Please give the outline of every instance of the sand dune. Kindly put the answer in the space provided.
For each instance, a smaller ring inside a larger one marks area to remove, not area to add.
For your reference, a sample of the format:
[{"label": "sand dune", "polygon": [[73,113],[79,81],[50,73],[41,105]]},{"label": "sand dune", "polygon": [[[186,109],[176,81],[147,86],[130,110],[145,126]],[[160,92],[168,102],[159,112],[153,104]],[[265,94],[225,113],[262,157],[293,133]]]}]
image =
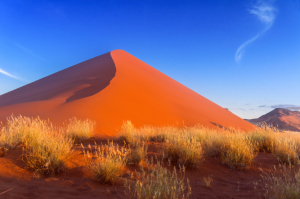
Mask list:
[{"label": "sand dune", "polygon": [[214,128],[218,125],[220,126],[238,128],[246,130],[252,130],[254,126],[214,103],[167,76],[126,52],[122,50],[116,50],[78,64],[0,96],[0,120],[4,122],[6,117],[12,114],[16,115],[21,114],[25,116],[39,116],[43,118],[48,118],[56,124],[61,124],[67,119],[75,116],[80,119],[89,118],[97,122],[97,133],[100,135],[115,135],[117,128],[121,126],[123,121],[130,120],[137,126],[141,126],[146,124],[153,125],[194,125],[198,123],[208,127]]}]

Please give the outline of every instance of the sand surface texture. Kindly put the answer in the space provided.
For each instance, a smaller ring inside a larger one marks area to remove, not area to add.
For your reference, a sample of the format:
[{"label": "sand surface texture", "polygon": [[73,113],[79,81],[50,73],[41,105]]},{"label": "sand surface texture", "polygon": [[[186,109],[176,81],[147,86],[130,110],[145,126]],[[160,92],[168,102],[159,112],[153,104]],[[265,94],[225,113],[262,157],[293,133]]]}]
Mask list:
[{"label": "sand surface texture", "polygon": [[39,116],[44,119],[48,118],[55,124],[60,125],[69,118],[76,117],[80,119],[90,119],[96,121],[97,125],[96,133],[99,135],[107,135],[114,136],[119,128],[125,120],[131,120],[133,124],[138,127],[146,124],[155,126],[168,125],[188,126],[197,124],[201,124],[207,127],[216,128],[215,126],[239,128],[245,130],[252,130],[254,126],[188,88],[162,73],[128,53],[122,50],[116,50],[109,53],[96,57],[63,70],[0,96],[0,121],[5,121],[7,117],[13,114],[34,117]]},{"label": "sand surface texture", "polygon": [[[120,199],[125,198],[124,192],[126,189],[124,186],[125,179],[131,179],[127,172],[134,173],[139,170],[140,166],[127,166],[124,172],[113,185],[105,185],[93,179],[93,175],[85,163],[81,146],[74,146],[74,157],[69,160],[66,172],[61,173],[53,177],[46,176],[42,177],[35,176],[33,172],[26,169],[21,159],[22,151],[18,149],[9,151],[8,155],[0,159],[0,198],[9,199],[18,199],[22,198],[27,199],[35,199],[40,198],[45,199],[60,198],[69,199],[98,198],[109,199],[113,198]],[[227,166],[221,164],[217,158],[211,157],[206,157],[202,165],[197,169],[187,169],[185,175],[189,180],[192,191],[191,199],[235,199],[239,198],[258,199],[266,192],[262,189],[262,185],[259,167],[268,172],[274,163],[278,167],[277,159],[271,153],[259,153],[250,168],[241,171],[229,169]],[[149,160],[156,155],[160,158],[159,151],[162,143],[148,142],[149,148],[147,158]],[[82,144],[87,149],[89,144],[92,145],[96,142],[99,143],[107,143],[107,139],[95,139],[91,138]],[[203,177],[211,177],[213,180],[211,187],[205,187]],[[254,182],[258,182],[258,191],[254,190]],[[172,171],[175,165],[173,164],[167,168]],[[168,165],[167,160],[163,164]]]}]

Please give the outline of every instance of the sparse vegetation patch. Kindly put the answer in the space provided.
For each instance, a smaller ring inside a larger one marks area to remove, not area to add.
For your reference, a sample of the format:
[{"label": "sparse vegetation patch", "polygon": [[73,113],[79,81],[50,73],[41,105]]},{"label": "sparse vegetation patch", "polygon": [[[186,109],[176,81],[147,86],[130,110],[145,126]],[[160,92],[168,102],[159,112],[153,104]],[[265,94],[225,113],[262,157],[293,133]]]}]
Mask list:
[{"label": "sparse vegetation patch", "polygon": [[147,167],[145,168],[141,165],[141,172],[136,172],[136,176],[131,176],[131,180],[126,180],[124,185],[127,189],[125,193],[128,198],[145,199],[155,198],[160,199],[175,199],[182,198],[180,199],[189,198],[191,192],[191,188],[188,179],[185,183],[184,176],[185,168],[181,167],[179,170],[179,176],[175,167],[174,168],[173,172],[169,171],[168,169],[163,166],[162,161],[157,160],[157,164],[154,164],[152,159],[151,163],[147,162]]},{"label": "sparse vegetation patch", "polygon": [[92,137],[94,130],[95,126],[95,122],[92,121],[88,119],[84,120],[80,120],[74,117],[75,118],[70,119],[66,129],[66,134],[71,137],[70,138],[74,140],[75,143],[80,143],[86,140],[91,137]]},{"label": "sparse vegetation patch", "polygon": [[[264,198],[286,199],[295,199],[300,198],[300,172],[299,167],[296,167],[290,164],[284,164],[277,166],[273,166],[273,168],[271,168],[271,172],[266,172],[261,169],[262,173],[261,178],[262,176],[263,188],[265,191],[266,189],[265,193]],[[255,188],[256,190],[258,187],[258,182],[254,182]]]},{"label": "sparse vegetation patch", "polygon": [[100,181],[107,184],[113,184],[118,177],[123,174],[127,159],[126,160],[127,154],[128,153],[123,146],[120,150],[120,147],[112,142],[108,142],[108,144],[102,145],[96,145],[92,148],[90,145],[88,150],[83,149],[85,158],[88,167],[92,172],[96,180]]}]

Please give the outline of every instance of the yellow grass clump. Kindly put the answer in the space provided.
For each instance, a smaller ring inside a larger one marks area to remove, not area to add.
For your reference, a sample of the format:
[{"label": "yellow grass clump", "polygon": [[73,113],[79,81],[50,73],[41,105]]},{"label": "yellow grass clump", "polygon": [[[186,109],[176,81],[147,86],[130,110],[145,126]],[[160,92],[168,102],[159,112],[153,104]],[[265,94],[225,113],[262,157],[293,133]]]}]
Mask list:
[{"label": "yellow grass clump", "polygon": [[226,165],[230,168],[235,169],[241,169],[246,168],[251,165],[252,162],[256,155],[254,148],[255,148],[253,144],[250,141],[245,135],[246,134],[238,133],[227,133],[229,134],[219,135],[214,145],[218,152],[218,156],[220,157],[221,163]]},{"label": "yellow grass clump", "polygon": [[141,143],[137,145],[136,144],[134,148],[130,148],[130,145],[129,147],[127,155],[127,163],[132,165],[136,165],[140,164],[140,162],[146,158],[147,154],[148,147],[146,143],[145,142],[141,142]]},{"label": "yellow grass clump", "polygon": [[128,181],[126,179],[124,184],[127,189],[124,194],[129,198],[142,199],[150,199],[154,198],[159,199],[175,199],[182,198],[180,199],[189,198],[191,192],[191,188],[188,179],[186,184],[184,178],[185,167],[180,167],[180,176],[178,176],[175,166],[173,172],[169,171],[168,169],[163,166],[162,161],[158,161],[158,159],[156,164],[154,164],[152,159],[151,163],[147,162],[147,167],[145,168],[141,165],[141,172],[136,172],[137,177],[131,176],[132,180]]},{"label": "yellow grass clump", "polygon": [[124,143],[133,147],[141,141],[140,137],[137,132],[136,128],[134,126],[131,122],[132,121],[125,121],[121,127],[118,138],[119,140],[124,142]]},{"label": "yellow grass clump", "polygon": [[94,130],[95,126],[95,122],[92,121],[88,119],[84,120],[80,120],[74,117],[75,118],[70,119],[66,129],[66,134],[72,138],[70,139],[73,139],[75,143],[80,143],[86,140],[91,137],[92,137]]},{"label": "yellow grass clump", "polygon": [[274,150],[274,156],[282,163],[289,163],[294,165],[298,165],[300,164],[299,155],[300,146],[299,139],[299,135],[295,136],[290,136],[286,135],[284,136],[278,137],[276,141],[276,147]]},{"label": "yellow grass clump", "polygon": [[0,137],[0,144],[3,148],[12,149],[18,146],[22,146],[23,150],[23,160],[28,168],[32,169],[38,174],[46,174],[53,175],[65,169],[65,162],[72,152],[71,148],[73,144],[73,140],[64,134],[61,129],[55,128],[49,121],[45,120],[41,120],[39,117],[35,119],[21,116],[16,117],[12,116],[7,119],[7,125],[2,129],[2,133]]},{"label": "yellow grass clump", "polygon": [[138,143],[142,140],[147,141],[161,141],[165,142],[163,145],[162,151],[166,157],[170,159],[177,164],[185,165],[187,167],[198,167],[204,159],[204,156],[216,156],[220,157],[221,162],[231,168],[236,168],[240,169],[248,167],[256,156],[255,152],[258,144],[249,136],[247,134],[238,132],[231,129],[224,129],[214,130],[199,126],[178,128],[174,127],[154,127],[148,126],[138,129],[133,126],[131,122],[127,121],[122,125],[121,132],[119,139],[123,140],[128,143]]},{"label": "yellow grass clump", "polygon": [[53,175],[60,172],[65,170],[66,166],[66,161],[69,159],[72,152],[71,148],[73,145],[73,140],[66,136],[59,130],[54,128],[49,124],[45,123],[42,121],[37,120],[33,122],[31,127],[30,132],[25,138],[23,142],[24,146],[23,159],[27,167],[34,170],[37,174],[44,174]]},{"label": "yellow grass clump", "polygon": [[[285,165],[273,166],[273,167],[270,172],[266,172],[261,169],[262,173],[261,177],[262,177],[263,186],[264,190],[266,190],[264,198],[285,199],[296,199],[300,198],[300,172],[299,167],[296,167],[290,164],[289,165],[283,164]],[[258,182],[254,183],[256,190],[258,187]]]},{"label": "yellow grass clump", "polygon": [[201,146],[201,143],[196,140],[196,137],[188,133],[177,133],[170,136],[169,135],[163,147],[163,153],[172,161],[178,164],[179,165],[183,165],[186,167],[199,167],[204,159],[203,156],[204,151],[203,150]]},{"label": "yellow grass clump", "polygon": [[54,127],[49,120],[43,120],[38,117],[34,118],[25,117],[20,115],[16,117],[12,115],[8,118],[5,126],[1,127],[0,133],[0,148],[7,150],[14,149],[19,146],[23,149],[23,154],[22,158],[28,168],[34,170],[36,174],[40,175],[43,174],[53,175],[66,169],[66,162],[72,153],[72,147],[75,140],[81,140],[89,137],[95,124],[89,120],[82,121],[75,119],[71,119],[67,129]]},{"label": "yellow grass clump", "polygon": [[95,178],[97,180],[107,184],[113,184],[118,177],[123,174],[124,168],[126,165],[126,161],[127,151],[123,148],[120,149],[120,147],[112,142],[108,142],[108,144],[102,145],[96,145],[95,144],[94,149],[89,145],[89,150],[83,150],[85,158],[88,168],[92,171]]},{"label": "yellow grass clump", "polygon": [[280,132],[275,128],[265,125],[263,125],[261,129],[257,129],[251,132],[249,132],[247,136],[255,147],[255,151],[258,152],[265,152],[272,153],[276,147],[276,141],[279,136],[280,136]]},{"label": "yellow grass clump", "polygon": [[178,132],[179,130],[178,128],[170,126],[171,127],[163,127],[145,126],[141,128],[135,128],[133,124],[129,121],[125,121],[121,127],[118,138],[120,139],[118,140],[125,141],[127,145],[128,144],[132,146],[139,141],[143,141],[146,142],[150,141],[161,142],[165,142],[168,136]]},{"label": "yellow grass clump", "polygon": [[26,134],[28,134],[30,130],[30,126],[32,122],[32,119],[30,118],[25,117],[21,116],[17,117],[11,116],[7,118],[7,122],[6,126],[2,127],[1,131],[0,142],[0,146],[6,148],[7,150],[12,149],[13,149],[22,143]]}]

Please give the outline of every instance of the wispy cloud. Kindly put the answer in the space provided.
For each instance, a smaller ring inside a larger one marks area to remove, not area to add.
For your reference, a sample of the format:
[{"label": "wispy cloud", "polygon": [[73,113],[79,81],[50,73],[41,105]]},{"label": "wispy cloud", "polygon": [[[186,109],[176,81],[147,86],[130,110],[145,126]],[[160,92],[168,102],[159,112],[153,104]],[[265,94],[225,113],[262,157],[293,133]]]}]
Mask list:
[{"label": "wispy cloud", "polygon": [[300,106],[288,104],[280,104],[276,105],[272,105],[271,108],[282,108],[292,110],[300,110]]},{"label": "wispy cloud", "polygon": [[258,107],[263,108],[282,108],[291,110],[296,111],[296,110],[300,111],[300,106],[296,105],[288,104],[279,104],[275,105],[267,106],[269,105],[262,105]]},{"label": "wispy cloud", "polygon": [[34,57],[43,61],[45,60],[39,56],[35,53],[29,49],[17,43],[13,43],[14,45],[26,53]]},{"label": "wispy cloud", "polygon": [[252,14],[256,16],[259,21],[265,25],[264,29],[260,32],[254,37],[248,40],[241,45],[237,50],[235,56],[235,60],[238,64],[242,58],[244,53],[247,46],[252,43],[258,38],[270,29],[273,24],[276,17],[276,12],[277,10],[270,2],[259,0],[256,5],[252,7],[249,11]]},{"label": "wispy cloud", "polygon": [[22,79],[9,73],[0,68],[0,73],[12,78],[20,80]]}]

